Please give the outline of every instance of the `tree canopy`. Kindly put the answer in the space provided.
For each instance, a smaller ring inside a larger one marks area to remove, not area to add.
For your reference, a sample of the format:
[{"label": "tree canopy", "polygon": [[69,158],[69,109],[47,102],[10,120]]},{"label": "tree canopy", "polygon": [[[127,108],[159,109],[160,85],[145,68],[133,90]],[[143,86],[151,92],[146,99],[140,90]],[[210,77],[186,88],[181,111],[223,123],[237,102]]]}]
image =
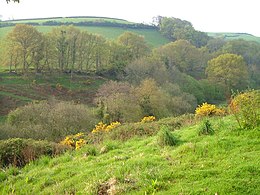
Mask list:
[{"label": "tree canopy", "polygon": [[231,88],[232,89],[239,89],[243,88],[247,85],[248,79],[248,72],[245,61],[244,60],[242,56],[234,54],[226,53],[214,58],[208,62],[208,66],[206,70],[206,74],[208,75],[208,79],[225,87],[227,93],[230,93]]},{"label": "tree canopy", "polygon": [[185,20],[182,20],[178,18],[170,17],[172,18],[158,16],[157,20],[159,28],[161,33],[170,40],[174,41],[182,39],[190,41],[191,43],[197,47],[201,47],[206,45],[209,38],[207,34],[203,32],[197,31],[194,28],[191,23]]}]

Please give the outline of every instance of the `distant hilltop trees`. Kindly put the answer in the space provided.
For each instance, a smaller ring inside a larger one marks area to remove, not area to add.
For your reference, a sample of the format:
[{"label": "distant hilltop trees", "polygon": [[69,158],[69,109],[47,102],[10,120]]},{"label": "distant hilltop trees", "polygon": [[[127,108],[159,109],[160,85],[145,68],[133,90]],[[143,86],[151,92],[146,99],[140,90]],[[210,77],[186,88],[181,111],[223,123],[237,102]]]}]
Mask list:
[{"label": "distant hilltop trees", "polygon": [[[63,25],[70,26],[68,25],[81,26],[88,26],[109,27],[116,27],[132,29],[157,29],[157,27],[152,25],[149,25],[141,23],[129,23],[125,20],[113,18],[101,17],[94,17],[78,16],[74,16],[72,17],[59,17],[41,18],[25,19],[9,20],[5,21],[0,24],[0,27],[14,26],[17,24],[14,22],[24,21],[24,24],[27,24],[35,26],[41,25],[44,26],[59,26]],[[76,21],[66,21],[66,19],[71,19],[74,18],[86,18],[86,19],[90,18],[94,20],[79,21],[75,22]],[[42,21],[44,22],[39,22],[39,20],[44,20]],[[64,18],[64,21],[59,20]],[[117,20],[118,21],[113,21],[113,20]],[[45,20],[47,20],[47,21],[43,21]]]}]

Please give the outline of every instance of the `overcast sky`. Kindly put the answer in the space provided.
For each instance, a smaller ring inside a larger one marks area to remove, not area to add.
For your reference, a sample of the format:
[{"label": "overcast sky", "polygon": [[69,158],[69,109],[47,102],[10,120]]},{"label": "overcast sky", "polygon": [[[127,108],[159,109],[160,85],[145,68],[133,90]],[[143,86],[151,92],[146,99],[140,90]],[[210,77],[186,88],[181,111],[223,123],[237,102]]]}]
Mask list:
[{"label": "overcast sky", "polygon": [[260,0],[20,0],[21,4],[13,3],[6,4],[6,0],[0,0],[0,15],[2,15],[2,20],[11,19],[42,17],[49,17],[60,16],[64,17],[69,16],[99,16],[119,18],[134,22],[141,22],[150,23],[153,17],[158,15],[170,17],[174,17],[189,21],[192,23],[195,29],[206,32],[243,32],[252,34],[260,37]]}]

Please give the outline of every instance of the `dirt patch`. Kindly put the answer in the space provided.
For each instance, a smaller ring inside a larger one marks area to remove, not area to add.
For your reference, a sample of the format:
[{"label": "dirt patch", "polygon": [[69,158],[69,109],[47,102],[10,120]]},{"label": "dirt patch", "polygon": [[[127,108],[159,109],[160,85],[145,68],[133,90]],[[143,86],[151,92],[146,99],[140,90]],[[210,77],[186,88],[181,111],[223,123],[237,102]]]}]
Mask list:
[{"label": "dirt patch", "polygon": [[98,193],[96,194],[101,195],[115,195],[116,193],[116,186],[115,186],[117,182],[118,181],[114,178],[112,178],[107,181],[103,183],[99,184],[98,189]]}]

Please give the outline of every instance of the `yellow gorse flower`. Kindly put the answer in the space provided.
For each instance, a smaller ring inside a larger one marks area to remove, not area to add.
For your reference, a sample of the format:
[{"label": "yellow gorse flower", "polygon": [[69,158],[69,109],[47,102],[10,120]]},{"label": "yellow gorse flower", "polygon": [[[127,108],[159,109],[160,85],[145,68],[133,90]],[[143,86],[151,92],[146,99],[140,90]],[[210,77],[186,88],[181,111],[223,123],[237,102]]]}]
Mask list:
[{"label": "yellow gorse flower", "polygon": [[211,116],[215,115],[216,116],[220,116],[225,114],[225,110],[221,109],[216,107],[216,105],[206,103],[202,103],[204,104],[198,106],[195,111],[195,116],[199,117],[202,116]]},{"label": "yellow gorse flower", "polygon": [[117,127],[121,125],[121,123],[117,121],[115,122],[113,122],[108,125],[103,123],[104,122],[99,122],[92,131],[92,133],[104,132],[108,132]]},{"label": "yellow gorse flower", "polygon": [[78,139],[80,140],[76,141],[75,148],[76,150],[80,148],[87,143],[86,142],[84,139]]},{"label": "yellow gorse flower", "polygon": [[156,120],[157,119],[153,116],[148,116],[144,117],[141,121],[143,123],[151,122]]},{"label": "yellow gorse flower", "polygon": [[82,146],[86,144],[86,141],[83,139],[85,135],[84,133],[77,133],[77,134],[64,137],[66,138],[60,142],[60,144],[68,146],[72,148],[78,149],[82,147]]}]

